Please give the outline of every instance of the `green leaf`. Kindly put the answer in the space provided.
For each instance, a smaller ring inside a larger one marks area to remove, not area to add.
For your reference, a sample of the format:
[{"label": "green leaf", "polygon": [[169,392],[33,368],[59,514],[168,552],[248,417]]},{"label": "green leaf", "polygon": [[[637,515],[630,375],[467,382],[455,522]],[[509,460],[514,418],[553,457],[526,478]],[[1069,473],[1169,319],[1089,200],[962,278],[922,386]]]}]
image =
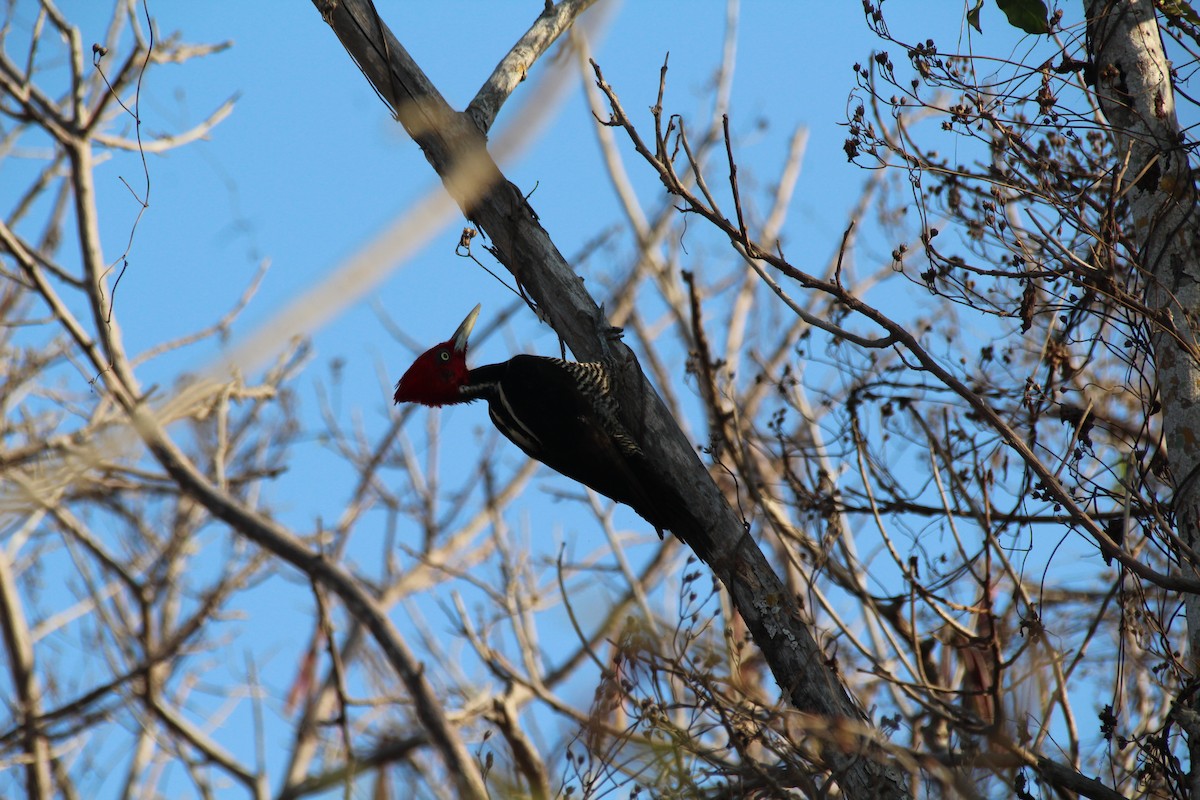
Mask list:
[{"label": "green leaf", "polygon": [[978,32],[982,34],[982,29],[980,23],[980,13],[984,4],[984,0],[976,0],[975,5],[967,12],[967,22]]},{"label": "green leaf", "polygon": [[996,0],[998,6],[1005,14],[1010,24],[1026,33],[1035,34],[1044,34],[1049,32],[1049,15],[1047,7],[1042,0]]}]

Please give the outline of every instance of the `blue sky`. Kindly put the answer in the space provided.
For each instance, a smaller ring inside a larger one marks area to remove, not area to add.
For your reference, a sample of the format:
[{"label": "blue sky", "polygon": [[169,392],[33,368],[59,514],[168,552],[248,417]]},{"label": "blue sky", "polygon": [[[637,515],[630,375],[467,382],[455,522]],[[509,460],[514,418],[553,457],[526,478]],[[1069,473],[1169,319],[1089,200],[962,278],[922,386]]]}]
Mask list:
[{"label": "blue sky", "polygon": [[[420,152],[395,124],[310,2],[200,3],[150,2],[157,31],[197,43],[232,42],[229,50],[189,64],[151,70],[140,100],[144,131],[176,133],[196,123],[230,97],[238,97],[234,111],[206,140],[162,156],[149,155],[150,205],[138,224],[115,304],[131,354],[209,324],[236,301],[266,258],[272,264],[259,292],[232,330],[231,347],[272,319],[278,310],[319,282],[439,184]],[[834,249],[866,173],[847,162],[842,147],[854,62],[867,59],[878,43],[865,27],[858,3],[743,2],[731,114],[743,170],[770,178],[785,158],[788,139],[798,125],[809,129],[807,152],[784,242],[822,264]],[[412,358],[378,319],[382,308],[408,336],[427,346],[446,338],[476,302],[484,305],[481,325],[512,300],[506,289],[471,263],[453,256],[463,222],[457,215],[428,244],[327,325],[295,331],[313,339],[314,363],[297,381],[305,422],[317,431],[316,399],[335,360],[344,362],[342,387],[332,400],[343,424],[379,435],[392,413],[390,387]],[[605,18],[592,45],[594,56],[636,122],[648,127],[663,58],[670,52],[668,103],[672,111],[704,120],[724,34],[725,6],[719,2],[620,2],[587,14]],[[601,230],[623,219],[603,168],[577,74],[547,127],[505,171],[526,192],[560,250],[570,258]],[[542,6],[540,2],[378,3],[385,20],[453,106],[461,109]],[[344,502],[354,477],[315,437],[295,451],[288,470],[269,489],[270,502],[297,530],[310,530],[319,517],[329,522]],[[306,585],[272,581],[269,596],[254,595],[272,610],[249,619],[241,633],[278,640],[262,676],[277,694],[290,680],[309,625],[310,600]],[[106,251],[112,258],[123,250],[138,209],[121,179],[143,190],[141,161],[135,154],[120,154],[97,169]],[[472,354],[476,363],[503,359],[516,350],[556,354],[554,336],[527,313]],[[220,355],[220,344],[208,343],[151,363],[138,371],[145,384],[170,384],[180,372],[200,370]],[[572,536],[570,522],[559,519],[565,504],[546,501],[544,477],[531,485],[519,516],[536,533]],[[487,426],[485,410],[477,406],[442,414],[442,424],[468,449]],[[83,26],[85,41],[102,40],[107,3],[65,2],[64,11]],[[624,149],[631,178],[644,197],[654,195],[656,180]],[[494,135],[525,120],[515,114],[525,85],[502,111]],[[575,70],[570,61],[547,57],[533,70],[530,85],[549,69]],[[370,575],[377,546],[350,553]],[[604,545],[591,531],[578,550],[590,553]],[[990,5],[984,13],[985,31],[1002,23]],[[893,17],[926,5],[894,2]],[[275,775],[280,749],[267,753]],[[952,6],[946,22],[956,24],[961,12]]]},{"label": "blue sky", "polygon": [[[159,314],[122,309],[131,347],[157,342],[167,332],[183,333],[210,319],[213,308],[234,300],[262,257],[271,258],[272,270],[240,327],[244,329],[331,269],[438,183],[422,156],[390,118],[314,9],[304,4],[261,3],[229,15],[193,4],[150,6],[162,31],[179,28],[188,42],[233,41],[232,49],[194,64],[165,67],[148,82],[142,104],[147,130],[182,130],[234,94],[240,96],[234,113],[203,143],[151,159],[151,207],[139,228],[130,269],[121,288],[128,300],[142,291],[157,299]],[[833,19],[813,19],[791,3],[744,6],[733,104],[734,126],[748,132],[744,156],[767,173],[784,158],[783,143],[794,125],[810,125],[810,144],[796,216],[819,231],[842,223],[835,188],[852,198],[864,174],[845,162],[837,122],[843,118],[852,62],[871,44],[857,8]],[[647,120],[664,55],[671,52],[670,97],[676,110],[704,115],[725,19],[720,4],[648,3],[618,7],[594,54],[630,110]],[[507,173],[520,187],[537,188],[532,201],[563,253],[572,254],[604,224],[620,219],[599,161],[580,92],[574,87],[548,130]],[[461,108],[529,21],[513,3],[415,4],[383,10],[398,35],[451,103]],[[380,288],[376,297],[412,334],[441,336],[476,302],[503,296],[503,289],[451,256],[461,223],[457,222]],[[388,357],[379,329],[371,327],[371,315],[350,314],[316,336],[320,354],[332,355],[340,343],[374,344]],[[102,167],[100,183],[112,192],[108,248],[116,249],[136,207],[125,201],[115,175],[134,177],[134,160]],[[815,28],[838,35],[800,45],[803,31]],[[653,183],[648,171],[634,167],[631,176],[640,188]],[[772,128],[756,134],[753,122],[769,113]],[[514,123],[501,112],[499,128]],[[817,197],[803,187],[822,187]]]},{"label": "blue sky", "polygon": [[[422,155],[390,117],[314,9],[305,4],[247,3],[235,13],[213,13],[210,6],[166,3],[150,5],[160,33],[179,29],[185,42],[233,42],[229,50],[193,63],[152,71],[141,99],[145,130],[182,131],[236,94],[236,109],[206,140],[162,156],[148,156],[152,201],[137,230],[129,265],[118,291],[117,307],[131,353],[196,329],[233,304],[265,258],[272,264],[255,299],[232,329],[233,345],[273,318],[272,314],[324,278],[439,184]],[[786,143],[796,126],[807,126],[810,135],[804,169],[785,236],[789,242],[812,242],[813,257],[822,261],[831,250],[866,173],[847,163],[841,148],[852,62],[866,58],[873,41],[857,8],[750,2],[742,8],[731,111],[746,174],[774,175],[786,154]],[[483,320],[512,300],[507,290],[472,264],[452,255],[463,221],[456,214],[429,245],[401,264],[366,297],[320,328],[306,325],[297,332],[312,338],[317,366],[300,381],[307,385],[334,359],[344,360],[348,410],[360,408],[370,426],[380,426],[391,402],[379,375],[395,380],[411,357],[381,326],[376,309],[384,309],[406,334],[428,345],[445,338],[475,302],[483,302]],[[724,4],[655,3],[614,5],[592,47],[608,79],[638,122],[647,126],[663,58],[670,51],[668,99],[672,110],[705,120],[725,23]],[[548,69],[571,69],[570,90],[549,126],[506,171],[526,191],[559,249],[570,258],[601,229],[622,219],[602,166],[574,67],[563,59],[543,59],[530,78]],[[462,107],[533,18],[516,3],[411,4],[381,9],[402,42],[455,107]],[[141,165],[131,153],[99,168],[98,182],[106,197],[106,248],[114,255],[122,249],[137,208],[118,177],[137,183]],[[557,341],[545,326],[519,314],[512,334],[483,344],[472,358],[499,361],[517,348],[553,354]],[[165,358],[139,372],[146,384],[172,379],[180,364]],[[631,179],[644,196],[653,195],[657,181],[640,164],[627,159]],[[492,138],[514,124],[524,85],[502,112]],[[285,496],[305,480],[300,462],[276,489]],[[211,346],[188,350],[197,367],[213,357]],[[450,413],[480,424],[483,415],[469,409]]]}]

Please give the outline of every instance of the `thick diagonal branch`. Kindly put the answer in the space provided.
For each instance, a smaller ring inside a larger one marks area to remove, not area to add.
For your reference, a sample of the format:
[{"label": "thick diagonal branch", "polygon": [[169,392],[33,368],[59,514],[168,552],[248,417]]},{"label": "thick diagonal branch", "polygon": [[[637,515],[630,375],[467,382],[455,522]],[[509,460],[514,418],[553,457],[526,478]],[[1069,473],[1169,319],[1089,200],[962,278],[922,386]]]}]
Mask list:
[{"label": "thick diagonal branch", "polygon": [[619,391],[624,419],[659,472],[667,476],[694,516],[677,534],[715,571],[763,652],[781,689],[795,707],[812,714],[838,719],[861,734],[824,747],[823,754],[845,797],[902,797],[908,794],[898,773],[870,756],[872,731],[799,614],[797,605],[723,496],[671,414],[642,374],[631,351],[608,340],[602,313],[551,240],[520,191],[506,180],[487,152],[484,137],[467,115],[454,112],[379,18],[369,2],[313,0],[357,64],[419,146],[461,208],[488,235],[498,258],[513,274],[578,359],[606,359],[627,365]]}]

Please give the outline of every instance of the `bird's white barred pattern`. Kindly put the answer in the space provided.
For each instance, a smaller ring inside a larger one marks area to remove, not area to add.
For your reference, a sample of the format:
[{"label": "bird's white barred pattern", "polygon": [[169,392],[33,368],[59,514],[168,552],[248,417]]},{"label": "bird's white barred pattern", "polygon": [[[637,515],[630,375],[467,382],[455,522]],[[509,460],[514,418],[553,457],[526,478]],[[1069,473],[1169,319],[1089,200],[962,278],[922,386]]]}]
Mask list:
[{"label": "bird's white barred pattern", "polygon": [[594,405],[594,410],[601,419],[623,452],[629,455],[641,454],[641,450],[619,419],[619,405],[612,393],[612,386],[608,369],[601,362],[573,362],[560,359],[550,359],[571,375]]}]

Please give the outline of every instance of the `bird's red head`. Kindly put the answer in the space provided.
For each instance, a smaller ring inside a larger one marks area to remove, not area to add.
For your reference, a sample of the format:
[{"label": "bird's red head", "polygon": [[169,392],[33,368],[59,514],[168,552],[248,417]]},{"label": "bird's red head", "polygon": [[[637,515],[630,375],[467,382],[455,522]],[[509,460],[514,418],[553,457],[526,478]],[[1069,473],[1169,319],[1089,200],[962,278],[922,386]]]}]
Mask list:
[{"label": "bird's red head", "polygon": [[439,406],[461,402],[465,399],[458,389],[466,383],[469,370],[466,365],[466,355],[469,337],[480,311],[480,306],[476,305],[449,340],[439,344],[419,356],[397,383],[394,398],[395,403],[413,402],[431,406]]}]

